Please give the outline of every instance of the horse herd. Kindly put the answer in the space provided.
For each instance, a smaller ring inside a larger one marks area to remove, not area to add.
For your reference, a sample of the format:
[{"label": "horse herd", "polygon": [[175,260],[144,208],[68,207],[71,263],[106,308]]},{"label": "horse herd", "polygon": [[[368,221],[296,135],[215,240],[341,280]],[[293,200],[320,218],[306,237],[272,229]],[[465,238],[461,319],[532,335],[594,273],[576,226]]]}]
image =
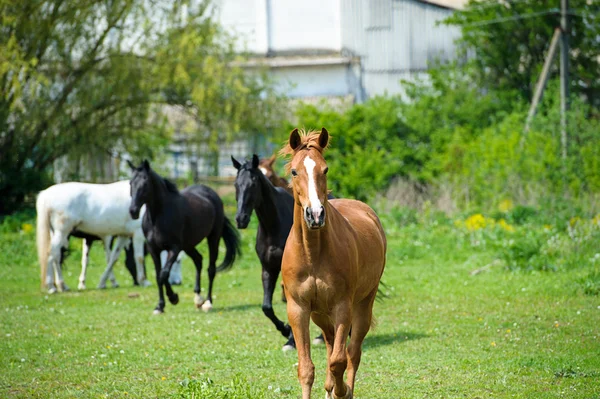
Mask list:
[{"label": "horse herd", "polygon": [[[262,266],[263,298],[262,310],[287,341],[283,350],[296,348],[298,355],[298,373],[303,399],[309,398],[314,380],[314,367],[310,355],[309,323],[311,319],[321,330],[327,350],[326,398],[351,398],[361,357],[361,345],[372,323],[372,309],[385,263],[386,237],[378,217],[368,205],[355,200],[333,198],[327,190],[327,164],[323,155],[329,143],[329,132],[324,128],[320,131],[308,132],[293,130],[281,154],[291,159],[285,168],[291,175],[291,184],[274,174],[272,168],[275,157],[260,161],[256,155],[243,163],[231,157],[233,165],[237,170],[235,184],[237,208],[235,219],[238,229],[248,227],[252,212],[256,213],[258,224],[255,249]],[[148,285],[143,263],[146,248],[154,263],[160,300],[153,312],[161,315],[165,307],[164,292],[172,305],[179,303],[179,296],[173,291],[172,270],[182,252],[190,257],[196,268],[194,291],[195,306],[209,312],[213,305],[212,289],[216,273],[231,268],[240,252],[240,235],[225,215],[221,198],[209,187],[197,184],[178,191],[175,185],[155,172],[145,160],[138,167],[128,162],[133,174],[130,180],[104,185],[77,183],[58,184],[40,192],[37,201],[37,242],[42,282],[52,292],[66,290],[60,267],[70,234],[85,238],[79,288],[84,290],[89,240],[98,239],[104,241],[107,265],[98,287],[104,288],[108,279],[117,286],[112,268],[121,251],[131,241],[130,260],[134,280],[141,285]],[[279,319],[273,311],[272,298],[281,272],[287,309],[288,324]],[[209,248],[208,271],[209,283],[206,298],[201,297],[200,283],[203,257],[195,247],[206,238]],[[218,246],[222,238],[227,251],[222,263],[217,267]]]}]

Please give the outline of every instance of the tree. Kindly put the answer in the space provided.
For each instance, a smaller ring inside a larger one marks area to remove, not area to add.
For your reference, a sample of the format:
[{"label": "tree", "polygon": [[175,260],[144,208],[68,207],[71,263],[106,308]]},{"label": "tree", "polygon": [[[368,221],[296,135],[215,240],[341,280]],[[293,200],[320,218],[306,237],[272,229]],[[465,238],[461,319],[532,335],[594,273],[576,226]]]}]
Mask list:
[{"label": "tree", "polygon": [[19,207],[25,197],[48,184],[47,173],[56,159],[66,154],[88,154],[94,152],[126,152],[134,156],[152,156],[166,141],[169,131],[161,111],[165,105],[178,106],[197,116],[210,140],[215,132],[228,132],[226,138],[233,137],[233,132],[246,129],[252,132],[279,109],[272,99],[272,83],[258,76],[245,74],[241,68],[232,66],[235,42],[214,20],[211,3],[188,0],[0,0],[0,199],[0,216]]},{"label": "tree", "polygon": [[[533,91],[541,70],[551,37],[555,28],[560,26],[560,0],[471,0],[463,11],[456,12],[444,22],[459,27],[462,34],[458,44],[465,55],[471,54],[468,60],[470,76],[483,88],[499,91],[514,91],[521,99],[529,103],[533,95]],[[600,105],[600,65],[598,58],[600,47],[598,40],[600,33],[599,6],[587,0],[570,0],[569,31],[570,59],[570,89],[572,94],[584,96],[588,104],[596,106]],[[555,63],[552,75],[557,76],[559,63]]]}]

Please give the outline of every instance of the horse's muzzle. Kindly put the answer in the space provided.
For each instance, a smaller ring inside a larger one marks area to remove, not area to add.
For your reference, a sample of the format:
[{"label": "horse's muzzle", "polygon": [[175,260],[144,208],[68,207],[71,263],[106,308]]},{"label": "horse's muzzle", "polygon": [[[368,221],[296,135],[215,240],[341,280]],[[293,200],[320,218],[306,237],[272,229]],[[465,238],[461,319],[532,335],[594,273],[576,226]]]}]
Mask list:
[{"label": "horse's muzzle", "polygon": [[311,229],[317,229],[322,228],[325,224],[325,210],[323,206],[318,207],[320,208],[315,209],[308,207],[305,208],[304,217],[308,227]]},{"label": "horse's muzzle", "polygon": [[243,229],[247,228],[248,225],[250,220],[250,214],[237,214],[236,217],[237,226],[239,229]]},{"label": "horse's muzzle", "polygon": [[130,215],[132,219],[136,220],[139,218],[140,208],[134,207],[130,207],[129,210]]}]

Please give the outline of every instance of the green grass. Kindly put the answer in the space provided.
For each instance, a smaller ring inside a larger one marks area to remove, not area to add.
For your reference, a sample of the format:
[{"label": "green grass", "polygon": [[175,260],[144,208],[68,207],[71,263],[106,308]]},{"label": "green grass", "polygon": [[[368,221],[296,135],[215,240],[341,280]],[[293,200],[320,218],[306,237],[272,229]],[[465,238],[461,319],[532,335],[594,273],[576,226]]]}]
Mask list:
[{"label": "green grass", "polygon": [[[497,261],[499,252],[490,245],[474,247],[450,225],[416,224],[401,227],[390,217],[383,217],[389,240],[388,262],[384,277],[389,297],[374,304],[378,327],[367,336],[354,397],[361,398],[600,398],[600,299],[596,293],[597,275],[589,266],[550,272],[510,272]],[[167,305],[164,316],[151,315],[157,300],[156,288],[133,288],[121,261],[115,268],[122,288],[48,295],[41,293],[33,233],[3,233],[0,239],[2,262],[0,269],[0,397],[47,398],[164,398],[298,398],[301,390],[296,377],[296,353],[282,353],[284,341],[261,312],[262,291],[259,263],[254,251],[255,220],[249,230],[243,232],[243,257],[230,272],[216,276],[214,311],[208,315],[193,308],[192,277],[194,268],[188,258],[183,262],[184,286],[175,288],[182,300],[178,306]],[[65,273],[67,284],[76,289],[80,261],[79,240],[74,240]],[[312,354],[317,370],[313,396],[322,398],[325,369],[325,348],[315,347]],[[94,288],[104,267],[102,250],[98,244],[93,248],[87,286]],[[275,313],[285,318],[285,307],[276,291]],[[591,275],[592,289],[581,288]],[[483,268],[483,272],[471,276],[471,271]],[[198,247],[206,254],[206,245]],[[203,285],[208,281],[204,270]],[[129,293],[141,294],[131,299]]]}]

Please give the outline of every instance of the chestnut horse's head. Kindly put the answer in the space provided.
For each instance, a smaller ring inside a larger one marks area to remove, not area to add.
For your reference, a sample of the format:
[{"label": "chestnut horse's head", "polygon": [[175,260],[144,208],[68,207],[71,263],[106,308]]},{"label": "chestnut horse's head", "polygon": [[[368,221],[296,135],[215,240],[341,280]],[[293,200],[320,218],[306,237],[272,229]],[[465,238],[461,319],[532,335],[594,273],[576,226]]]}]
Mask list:
[{"label": "chestnut horse's head", "polygon": [[269,180],[273,182],[273,177],[276,176],[273,167],[273,165],[276,159],[276,155],[274,155],[269,158],[264,158],[260,160],[258,168],[267,178]]},{"label": "chestnut horse's head", "polygon": [[291,154],[292,158],[287,167],[291,173],[294,198],[297,204],[301,206],[303,210],[304,219],[310,229],[319,229],[325,225],[325,206],[327,199],[327,176],[328,169],[327,164],[322,154],[328,145],[329,137],[327,129],[323,128],[320,132],[300,133],[297,128],[291,132],[288,144],[282,151],[283,154]]}]

